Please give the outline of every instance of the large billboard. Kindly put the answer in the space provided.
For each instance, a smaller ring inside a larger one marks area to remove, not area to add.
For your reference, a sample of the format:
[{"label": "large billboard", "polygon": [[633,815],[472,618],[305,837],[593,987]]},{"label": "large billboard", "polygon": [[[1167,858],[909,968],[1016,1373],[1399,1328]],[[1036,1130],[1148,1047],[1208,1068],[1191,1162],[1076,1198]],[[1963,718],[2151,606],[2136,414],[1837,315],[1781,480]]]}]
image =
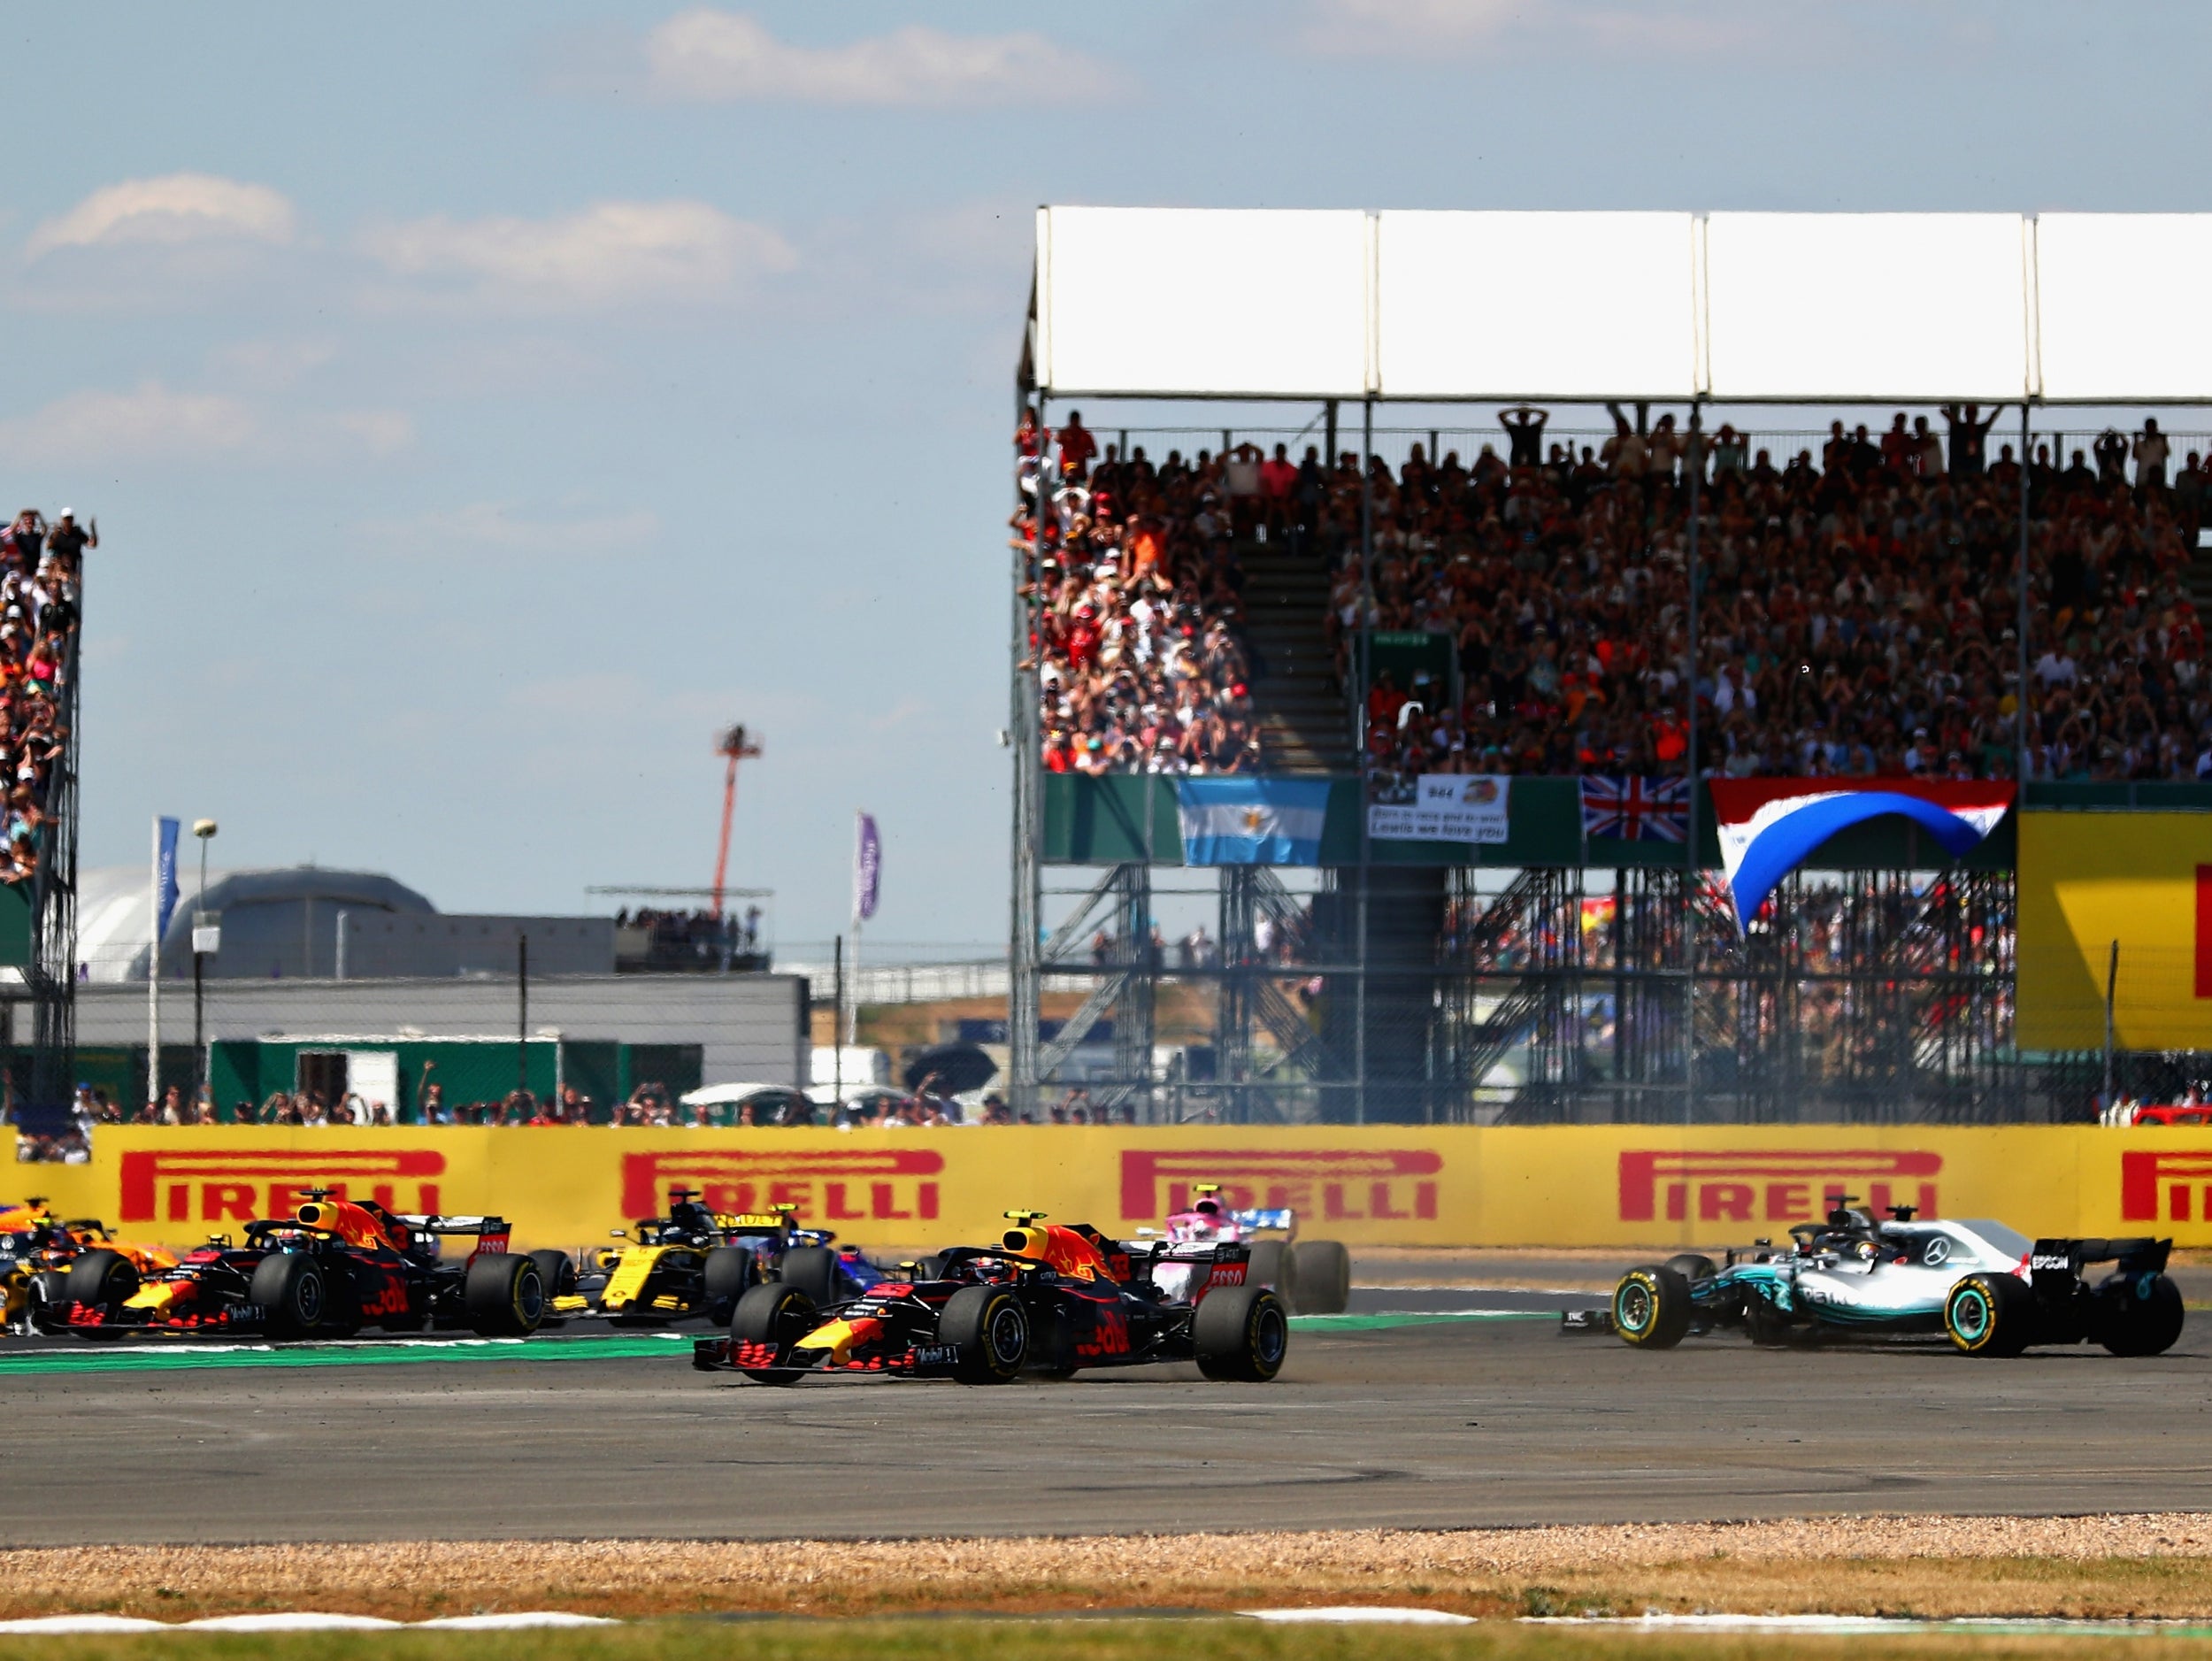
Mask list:
[{"label": "large billboard", "polygon": [[19,1166],[15,1196],[40,1192],[66,1215],[103,1217],[129,1238],[190,1246],[261,1216],[290,1215],[304,1187],[328,1187],[404,1211],[492,1212],[510,1219],[523,1248],[596,1245],[616,1224],[665,1211],[670,1188],[693,1188],[718,1210],[795,1204],[803,1219],[875,1251],[992,1242],[1008,1208],[1032,1208],[1127,1237],[1189,1203],[1196,1183],[1220,1183],[1236,1205],[1294,1207],[1303,1234],[1376,1246],[1715,1247],[1785,1236],[1792,1225],[1818,1218],[1838,1192],[1876,1208],[1910,1203],[1928,1215],[1998,1218],[2030,1234],[2093,1236],[2168,1233],[2185,1245],[2212,1245],[2212,1129],[2087,1126],[2012,1127],[998,1127],[864,1133],[760,1128],[703,1131],[565,1127],[334,1129],[119,1127],[99,1130],[88,1165]]},{"label": "large billboard", "polygon": [[2212,1049],[2212,814],[2184,812],[2028,812],[2020,821],[2017,1042],[2028,1050],[2091,1050],[2103,1043],[2106,990],[2117,943],[2117,973],[2112,982],[2115,1042],[2123,1050]]}]

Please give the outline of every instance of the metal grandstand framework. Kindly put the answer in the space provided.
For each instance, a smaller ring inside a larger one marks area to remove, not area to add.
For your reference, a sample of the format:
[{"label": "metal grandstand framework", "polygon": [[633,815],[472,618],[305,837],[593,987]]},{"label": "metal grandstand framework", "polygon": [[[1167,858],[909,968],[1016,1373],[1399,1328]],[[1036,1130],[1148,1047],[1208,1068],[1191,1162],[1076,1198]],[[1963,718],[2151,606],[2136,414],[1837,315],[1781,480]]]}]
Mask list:
[{"label": "metal grandstand framework", "polygon": [[[1747,931],[1696,861],[1607,870],[1563,860],[1511,869],[1377,864],[1362,823],[1356,859],[1323,866],[1311,896],[1294,896],[1269,868],[1217,867],[1218,963],[1168,965],[1149,944],[1152,858],[1113,862],[1048,937],[1041,878],[1048,858],[1033,601],[1022,597],[1041,550],[1013,553],[1010,1082],[1018,1110],[1034,1111],[1063,1086],[1060,1070],[1102,1019],[1114,1021],[1111,1070],[1085,1075],[1092,1104],[1146,1119],[1377,1122],[1990,1122],[2079,1116],[2094,1057],[2020,1057],[2013,1045],[2015,877],[2009,870],[1800,870]],[[2024,456],[2032,410],[2049,404],[2205,404],[2212,377],[2212,320],[2179,308],[2113,307],[2144,269],[2192,270],[2212,250],[2212,216],[1386,214],[1044,209],[1017,393],[1048,428],[1055,397],[1319,402],[1333,440],[1341,403],[1362,406],[1361,471],[1369,472],[1378,403],[1730,403],[2018,405]],[[1172,981],[1212,994],[1211,1068],[1156,1066],[1151,1047],[1162,988]],[[1086,994],[1048,1046],[1038,1037],[1047,979]],[[2026,680],[2028,526],[2021,515],[2017,674]],[[1956,280],[1901,291],[1886,273],[1940,268]],[[2130,1057],[2131,1076],[2156,1088],[2171,1058]],[[1700,571],[1694,472],[1688,556],[1694,588]],[[1112,942],[1102,962],[1077,950],[1095,927]],[[1362,565],[1372,553],[1371,503],[1361,517]],[[1512,331],[1480,329],[1483,312],[1513,314]],[[1690,847],[1698,847],[1702,791],[1693,791]],[[1593,273],[1602,273],[1605,304],[1586,305]]]}]

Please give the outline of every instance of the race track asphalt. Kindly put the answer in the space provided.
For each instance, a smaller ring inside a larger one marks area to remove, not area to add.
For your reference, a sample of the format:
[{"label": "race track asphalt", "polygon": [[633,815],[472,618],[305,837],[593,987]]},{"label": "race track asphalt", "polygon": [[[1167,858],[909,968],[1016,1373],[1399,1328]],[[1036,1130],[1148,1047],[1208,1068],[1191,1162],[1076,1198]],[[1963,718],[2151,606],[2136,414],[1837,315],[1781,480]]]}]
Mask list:
[{"label": "race track asphalt", "polygon": [[[1768,1351],[1716,1337],[1651,1356],[1602,1337],[1566,1337],[1550,1319],[1478,1319],[1297,1334],[1286,1373],[1273,1386],[1212,1385],[1188,1368],[1148,1369],[996,1389],[844,1380],[782,1391],[691,1371],[679,1343],[665,1357],[418,1361],[406,1365],[30,1373],[7,1378],[14,1504],[0,1519],[0,1540],[18,1544],[523,1537],[889,1535],[1690,1519],[1859,1512],[2068,1513],[2212,1507],[2212,1318],[2201,1317],[2172,1354],[2125,1362],[2085,1348],[2038,1352],[2016,1361],[1968,1360],[1931,1345]],[[1500,1305],[1495,1296],[1434,1295],[1420,1303]],[[1414,1308],[1410,1294],[1374,1292],[1362,1303]]]}]

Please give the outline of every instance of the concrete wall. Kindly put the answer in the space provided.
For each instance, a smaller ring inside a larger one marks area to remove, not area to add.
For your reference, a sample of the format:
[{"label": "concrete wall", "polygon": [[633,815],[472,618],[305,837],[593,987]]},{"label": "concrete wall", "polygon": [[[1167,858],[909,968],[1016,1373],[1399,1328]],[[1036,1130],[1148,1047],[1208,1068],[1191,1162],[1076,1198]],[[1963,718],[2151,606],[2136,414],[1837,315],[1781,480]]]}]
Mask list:
[{"label": "concrete wall", "polygon": [[[531,1034],[638,1044],[701,1044],[705,1083],[756,1081],[805,1088],[811,1050],[806,1027],[807,981],[793,975],[534,976],[529,986],[527,1024]],[[211,981],[204,991],[204,1022],[209,1039],[253,1039],[280,1034],[313,1037],[486,1036],[516,1032],[520,1016],[516,980],[511,976],[421,980]],[[81,985],[78,996],[78,1041],[88,1047],[144,1045],[148,1030],[147,987],[139,985]],[[162,982],[162,1034],[164,1044],[189,1043],[193,1024],[191,984]]]}]

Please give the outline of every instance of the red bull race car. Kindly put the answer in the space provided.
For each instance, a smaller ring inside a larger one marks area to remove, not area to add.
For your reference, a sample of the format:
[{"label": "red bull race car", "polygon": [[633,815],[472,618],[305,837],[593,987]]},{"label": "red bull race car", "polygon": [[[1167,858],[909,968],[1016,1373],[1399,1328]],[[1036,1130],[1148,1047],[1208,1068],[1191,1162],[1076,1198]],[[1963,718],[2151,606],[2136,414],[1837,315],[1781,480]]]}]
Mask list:
[{"label": "red bull race car", "polygon": [[174,1265],[178,1258],[165,1249],[117,1240],[97,1219],[58,1218],[40,1197],[0,1208],[0,1298],[4,1300],[4,1322],[10,1330],[25,1333],[49,1329],[56,1325],[56,1313],[75,1286],[81,1292],[96,1288],[117,1276],[134,1276]]},{"label": "red bull race car", "polygon": [[[1246,1282],[1250,1250],[1240,1241],[1207,1243],[1203,1268],[1184,1293],[1170,1294],[1152,1275],[1171,1249],[1165,1241],[1132,1250],[1086,1226],[1046,1225],[1041,1212],[1013,1211],[998,1247],[954,1249],[910,1270],[911,1280],[882,1281],[856,1297],[820,1308],[793,1285],[771,1283],[750,1288],[739,1301],[728,1337],[699,1341],[693,1362],[700,1370],[733,1370],[757,1382],[789,1385],[814,1376],[940,1377],[975,1385],[1009,1382],[1026,1372],[1063,1379],[1087,1368],[1194,1361],[1211,1379],[1266,1382],[1279,1373],[1287,1350],[1287,1310],[1272,1288]],[[1202,1249],[1185,1244],[1177,1263]]]},{"label": "red bull race car", "polygon": [[[247,1223],[242,1243],[218,1235],[171,1266],[142,1273],[125,1262],[79,1288],[80,1258],[52,1325],[88,1338],[255,1334],[282,1339],[349,1336],[366,1326],[397,1332],[464,1328],[485,1336],[524,1336],[535,1330],[546,1315],[547,1290],[534,1257],[508,1252],[510,1226],[499,1218],[395,1215],[374,1203],[334,1197],[328,1189],[308,1189],[293,1219]],[[465,1260],[443,1257],[440,1244],[449,1235],[473,1239]]]}]

